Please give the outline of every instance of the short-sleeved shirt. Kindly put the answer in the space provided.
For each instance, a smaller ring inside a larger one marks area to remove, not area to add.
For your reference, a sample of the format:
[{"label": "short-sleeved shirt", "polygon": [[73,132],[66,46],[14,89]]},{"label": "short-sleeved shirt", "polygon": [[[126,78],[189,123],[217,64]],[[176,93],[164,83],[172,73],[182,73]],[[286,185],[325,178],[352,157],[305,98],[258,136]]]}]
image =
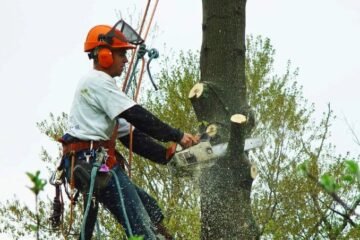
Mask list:
[{"label": "short-sleeved shirt", "polygon": [[[81,79],[76,90],[69,117],[69,126],[67,133],[74,137],[84,140],[110,140],[119,114],[135,105],[136,103],[124,93],[117,86],[114,78],[104,72],[95,70],[92,70]],[[125,120],[121,120],[119,125],[121,130],[123,131],[118,133],[124,135],[127,127],[122,126],[122,122],[128,126],[128,124]]]}]

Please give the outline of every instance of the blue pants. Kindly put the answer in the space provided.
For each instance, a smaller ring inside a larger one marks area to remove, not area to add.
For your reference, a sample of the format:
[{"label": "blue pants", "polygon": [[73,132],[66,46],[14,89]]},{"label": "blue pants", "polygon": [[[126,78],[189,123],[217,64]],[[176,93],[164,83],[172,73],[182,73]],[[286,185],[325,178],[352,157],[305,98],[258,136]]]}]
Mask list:
[{"label": "blue pants", "polygon": [[[117,220],[124,228],[128,237],[132,235],[135,236],[142,236],[146,239],[156,239],[155,234],[155,226],[161,222],[163,218],[163,215],[155,199],[150,196],[143,190],[131,182],[125,172],[118,166],[113,169],[119,181],[121,194],[119,193],[115,178],[113,175],[104,188],[103,188],[94,195],[97,201],[91,201],[91,207],[86,220],[85,231],[85,239],[91,239],[96,221],[98,210],[98,203],[102,203],[104,207],[110,211]],[[65,158],[65,167],[68,180],[70,180],[70,158]],[[85,160],[82,156],[85,155],[82,153],[78,153],[76,158],[78,163]],[[88,190],[84,190],[85,208],[87,203]]]}]

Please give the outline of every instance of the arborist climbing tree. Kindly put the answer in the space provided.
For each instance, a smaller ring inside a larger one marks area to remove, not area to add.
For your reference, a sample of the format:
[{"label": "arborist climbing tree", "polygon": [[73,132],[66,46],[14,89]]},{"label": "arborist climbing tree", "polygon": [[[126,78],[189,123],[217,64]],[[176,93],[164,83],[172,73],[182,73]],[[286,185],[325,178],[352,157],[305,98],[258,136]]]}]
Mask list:
[{"label": "arborist climbing tree", "polygon": [[[187,148],[197,143],[198,139],[191,134],[185,133],[170,126],[139,105],[118,88],[113,78],[121,75],[128,60],[126,55],[128,50],[136,49],[137,45],[142,44],[143,40],[135,30],[124,21],[120,20],[113,27],[106,25],[98,25],[90,29],[85,41],[84,50],[93,62],[93,69],[83,76],[77,87],[69,116],[68,128],[64,136],[60,139],[63,147],[63,157],[52,182],[58,186],[67,181],[70,185],[69,195],[72,203],[76,202],[78,195],[82,194],[84,201],[84,214],[81,228],[80,239],[90,239],[94,228],[100,203],[113,214],[117,221],[123,226],[128,237],[135,236],[142,236],[146,239],[156,239],[161,235],[167,239],[173,239],[162,224],[163,215],[155,200],[143,190],[131,182],[124,169],[125,160],[115,148],[115,142],[117,138],[127,147],[131,147],[134,152],[150,160],[160,164],[167,164],[175,152],[174,146],[168,149],[157,143],[154,139],[164,142],[174,142],[180,144],[183,148]],[[59,224],[60,214],[54,214],[52,220],[54,225]],[[135,126],[130,136],[130,125]],[[59,201],[59,194],[57,190],[57,196],[55,203]]]}]

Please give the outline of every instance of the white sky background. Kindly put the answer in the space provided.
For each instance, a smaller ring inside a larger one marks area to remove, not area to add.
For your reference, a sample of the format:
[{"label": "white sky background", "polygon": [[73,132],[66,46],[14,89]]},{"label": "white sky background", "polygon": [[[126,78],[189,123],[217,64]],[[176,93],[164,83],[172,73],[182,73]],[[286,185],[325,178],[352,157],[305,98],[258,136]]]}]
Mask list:
[{"label": "white sky background", "polygon": [[[16,194],[22,200],[33,201],[33,195],[25,186],[30,184],[25,171],[35,172],[43,167],[39,156],[42,145],[54,151],[57,145],[41,135],[35,123],[48,118],[50,111],[56,115],[69,111],[74,91],[78,80],[92,66],[82,51],[84,40],[88,30],[96,24],[114,24],[117,20],[116,10],[121,10],[124,16],[135,8],[139,11],[145,8],[146,0],[124,0],[120,1],[100,0],[53,1],[39,0],[4,0],[0,7],[0,27],[1,31],[0,44],[0,78],[1,84],[0,105],[2,113],[0,120],[0,203]],[[278,74],[282,74],[287,61],[292,60],[292,66],[301,68],[297,81],[304,87],[305,97],[315,104],[319,117],[327,108],[329,102],[338,118],[332,128],[333,140],[341,154],[350,151],[355,154],[360,154],[360,146],[355,145],[344,119],[346,117],[360,137],[360,93],[360,63],[360,0],[248,0],[246,33],[269,37],[276,51],[275,61]],[[165,42],[167,47],[176,50],[199,50],[201,45],[202,0],[160,0],[154,21],[159,25],[160,34],[151,47],[162,49]],[[47,177],[43,169],[42,176]]]}]

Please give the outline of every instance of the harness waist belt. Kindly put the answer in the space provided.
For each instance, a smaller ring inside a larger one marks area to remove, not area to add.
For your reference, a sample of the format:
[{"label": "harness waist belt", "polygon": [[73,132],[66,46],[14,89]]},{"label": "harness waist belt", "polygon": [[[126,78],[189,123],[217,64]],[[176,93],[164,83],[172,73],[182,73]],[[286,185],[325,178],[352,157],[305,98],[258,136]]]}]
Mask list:
[{"label": "harness waist belt", "polygon": [[109,141],[79,141],[71,143],[63,143],[63,153],[64,155],[69,153],[73,151],[76,152],[92,149],[96,149],[100,147],[104,147],[106,149],[112,149],[115,147],[111,140],[107,140]]},{"label": "harness waist belt", "polygon": [[108,149],[108,153],[109,155],[106,164],[110,169],[114,167],[116,165],[117,161],[115,147],[115,141],[109,140],[107,141],[79,141],[71,143],[66,143],[62,142],[63,148],[63,155],[69,154],[69,153],[73,152],[75,153],[81,151],[93,149],[96,149],[100,147],[105,147],[103,148]]}]

